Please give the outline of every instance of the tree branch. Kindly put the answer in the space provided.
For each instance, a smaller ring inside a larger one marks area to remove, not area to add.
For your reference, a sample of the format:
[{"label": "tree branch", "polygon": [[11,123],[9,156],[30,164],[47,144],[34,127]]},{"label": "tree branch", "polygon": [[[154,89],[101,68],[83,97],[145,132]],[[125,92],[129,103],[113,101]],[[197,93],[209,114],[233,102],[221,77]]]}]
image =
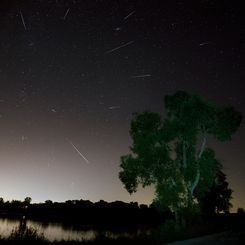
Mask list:
[{"label": "tree branch", "polygon": [[184,140],[183,143],[183,167],[186,168],[187,167],[186,158],[186,145]]},{"label": "tree branch", "polygon": [[194,181],[191,187],[189,188],[191,196],[192,197],[194,190],[196,187],[200,179],[200,170],[198,167],[197,172],[197,173]]},{"label": "tree branch", "polygon": [[172,185],[172,186],[176,186],[176,183],[172,177],[170,178]]},{"label": "tree branch", "polygon": [[200,167],[198,161],[201,157],[204,151],[207,141],[207,135],[206,130],[203,135],[203,139],[199,154],[198,153],[197,164],[197,171],[194,182],[193,183],[191,187],[189,188],[191,196],[193,195],[194,190],[198,184],[200,179]]},{"label": "tree branch", "polygon": [[203,139],[199,154],[198,155],[198,159],[197,159],[198,161],[201,157],[204,151],[206,145],[207,139],[207,134],[208,133],[204,132],[203,137]]}]

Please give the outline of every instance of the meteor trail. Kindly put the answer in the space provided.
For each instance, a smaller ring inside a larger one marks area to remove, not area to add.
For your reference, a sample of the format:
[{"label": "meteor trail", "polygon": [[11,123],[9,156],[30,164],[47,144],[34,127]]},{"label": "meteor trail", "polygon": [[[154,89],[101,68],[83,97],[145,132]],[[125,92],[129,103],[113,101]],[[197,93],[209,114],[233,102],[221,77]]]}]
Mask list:
[{"label": "meteor trail", "polygon": [[135,13],[135,11],[130,12],[126,17],[125,15],[124,20],[128,19],[129,17]]},{"label": "meteor trail", "polygon": [[204,46],[210,44],[210,42],[202,42],[204,43],[200,43],[199,46]]},{"label": "meteor trail", "polygon": [[83,159],[88,163],[89,163],[88,159],[83,155],[71,141],[67,139],[67,140],[71,145]]},{"label": "meteor trail", "polygon": [[135,41],[130,41],[125,44],[119,46],[110,50],[106,51],[105,54],[111,53],[119,49],[127,46],[133,43]]},{"label": "meteor trail", "polygon": [[20,14],[23,25],[25,30],[27,30],[24,18],[22,12],[20,10]]},{"label": "meteor trail", "polygon": [[131,78],[138,78],[151,77],[151,74],[141,74],[143,75],[139,75],[131,76]]},{"label": "meteor trail", "polygon": [[65,20],[69,12],[70,8],[68,8],[63,18]]},{"label": "meteor trail", "polygon": [[121,107],[119,106],[111,106],[107,108],[111,110],[115,109],[119,109]]}]

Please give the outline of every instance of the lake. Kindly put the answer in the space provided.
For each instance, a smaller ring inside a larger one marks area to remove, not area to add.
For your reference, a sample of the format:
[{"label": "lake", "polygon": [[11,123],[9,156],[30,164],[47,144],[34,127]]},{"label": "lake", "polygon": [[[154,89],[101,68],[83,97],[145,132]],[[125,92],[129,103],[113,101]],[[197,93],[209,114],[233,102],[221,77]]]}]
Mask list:
[{"label": "lake", "polygon": [[[74,225],[61,223],[43,222],[26,219],[23,216],[23,219],[0,218],[0,236],[5,238],[9,236],[14,229],[18,228],[21,222],[25,222],[28,227],[31,227],[37,230],[38,234],[42,235],[50,241],[54,241],[54,240],[58,241],[65,240],[65,241],[72,240],[91,240],[95,238],[101,232],[101,229],[94,227],[90,226],[78,225]],[[110,230],[109,229],[105,230],[103,228],[103,234],[108,237],[112,237],[115,238],[123,236],[136,236],[142,233],[149,232],[149,229],[137,227],[132,228],[134,229],[126,229],[114,230],[116,229]]]}]

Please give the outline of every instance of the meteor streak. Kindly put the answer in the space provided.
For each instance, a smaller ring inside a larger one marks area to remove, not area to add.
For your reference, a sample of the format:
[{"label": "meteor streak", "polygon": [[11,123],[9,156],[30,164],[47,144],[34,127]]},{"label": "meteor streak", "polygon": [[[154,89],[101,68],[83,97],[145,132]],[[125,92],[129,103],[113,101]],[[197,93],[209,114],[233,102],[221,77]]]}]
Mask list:
[{"label": "meteor streak", "polygon": [[124,20],[128,19],[129,17],[135,13],[135,11],[132,11],[132,12],[128,14],[128,15],[124,17]]},{"label": "meteor streak", "polygon": [[65,20],[69,12],[70,8],[68,8],[63,18]]},{"label": "meteor streak", "polygon": [[202,42],[204,43],[200,43],[199,46],[204,46],[210,44],[210,42]]},{"label": "meteor streak", "polygon": [[111,53],[117,50],[127,46],[133,43],[135,41],[132,41],[128,42],[125,44],[119,46],[110,50],[106,51],[105,54]]},{"label": "meteor streak", "polygon": [[119,106],[111,106],[107,108],[111,110],[115,109],[119,109],[121,107]]},{"label": "meteor streak", "polygon": [[67,140],[76,151],[87,163],[89,163],[88,159],[83,155],[71,141],[67,139]]},{"label": "meteor streak", "polygon": [[141,74],[143,75],[139,75],[131,76],[131,78],[138,78],[151,77],[151,74]]},{"label": "meteor streak", "polygon": [[20,10],[20,14],[23,25],[25,30],[27,30],[24,18],[22,12]]}]

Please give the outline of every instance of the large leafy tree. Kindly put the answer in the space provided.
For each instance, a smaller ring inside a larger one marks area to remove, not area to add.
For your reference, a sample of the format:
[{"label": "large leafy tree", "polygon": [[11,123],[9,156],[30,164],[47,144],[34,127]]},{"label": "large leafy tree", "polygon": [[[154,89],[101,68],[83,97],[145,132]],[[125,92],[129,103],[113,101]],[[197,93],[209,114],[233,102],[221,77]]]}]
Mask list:
[{"label": "large leafy tree", "polygon": [[147,111],[135,114],[131,124],[130,134],[133,141],[130,154],[122,156],[121,160],[119,177],[122,182],[129,193],[135,192],[140,183],[143,187],[154,184],[155,188],[155,201],[162,206],[170,208],[176,215],[176,219],[178,222],[178,214],[185,208],[193,207],[198,201],[195,197],[194,192],[198,186],[199,193],[207,191],[212,184],[218,171],[221,169],[221,165],[215,157],[215,153],[211,148],[207,147],[207,141],[209,134],[221,141],[229,140],[239,127],[242,118],[240,113],[236,111],[231,107],[222,107],[205,100],[197,95],[193,95],[183,91],[178,91],[173,95],[164,97],[166,113],[166,117],[164,121],[159,114]]}]

